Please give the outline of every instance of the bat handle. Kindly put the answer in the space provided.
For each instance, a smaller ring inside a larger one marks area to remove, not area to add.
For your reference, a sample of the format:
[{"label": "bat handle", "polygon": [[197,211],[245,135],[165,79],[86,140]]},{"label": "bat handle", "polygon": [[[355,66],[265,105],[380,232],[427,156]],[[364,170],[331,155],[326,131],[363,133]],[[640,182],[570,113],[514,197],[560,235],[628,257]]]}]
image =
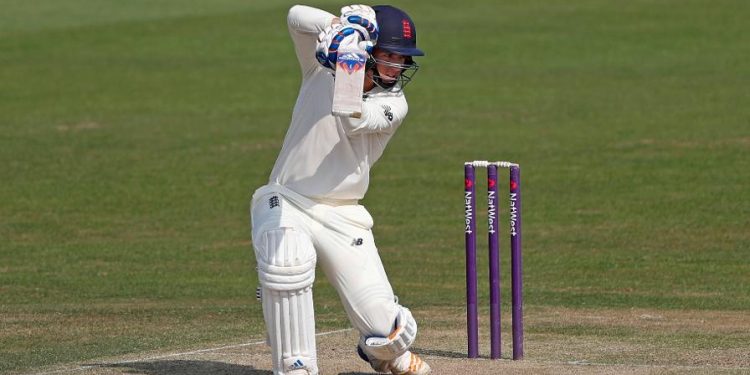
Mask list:
[{"label": "bat handle", "polygon": [[334,116],[343,117],[357,118],[357,119],[361,118],[362,114],[361,112],[357,112],[339,111],[333,111],[332,113]]}]

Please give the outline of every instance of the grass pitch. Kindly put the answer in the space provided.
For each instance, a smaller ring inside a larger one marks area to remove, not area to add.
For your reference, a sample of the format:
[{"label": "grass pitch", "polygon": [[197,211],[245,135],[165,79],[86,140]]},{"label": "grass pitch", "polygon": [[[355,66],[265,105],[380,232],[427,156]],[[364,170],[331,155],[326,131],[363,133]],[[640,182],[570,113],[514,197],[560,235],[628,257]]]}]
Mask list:
[{"label": "grass pitch", "polygon": [[[525,280],[527,311],[547,311],[550,318],[527,321],[527,331],[542,349],[526,351],[528,360],[566,361],[566,351],[542,345],[548,337],[585,337],[594,342],[660,342],[657,348],[674,366],[688,362],[680,353],[703,347],[725,353],[748,353],[747,322],[740,319],[736,329],[717,330],[718,317],[750,310],[750,98],[750,31],[746,25],[747,4],[742,0],[605,2],[590,0],[536,1],[396,2],[416,19],[420,45],[427,53],[414,83],[407,88],[411,113],[374,171],[365,204],[376,219],[375,234],[388,272],[401,301],[419,313],[460,309],[464,304],[462,213],[462,162],[475,159],[510,159],[523,165]],[[263,336],[260,305],[253,298],[255,282],[247,207],[252,190],[266,181],[287,126],[300,79],[284,20],[290,2],[194,1],[42,1],[5,3],[0,23],[0,372],[24,372],[56,365],[158,350],[180,350]],[[706,329],[649,332],[650,322],[636,319],[632,327],[609,329],[590,319],[568,321],[565,312],[593,310],[615,317],[635,309],[648,316],[706,311]],[[319,330],[348,327],[335,294],[320,274],[315,296]],[[605,355],[590,346],[593,358],[614,365],[650,365],[652,357],[629,351]],[[334,11],[341,3],[316,2],[319,7]],[[486,264],[480,262],[480,281],[486,278]],[[425,321],[423,330],[441,330]]]}]

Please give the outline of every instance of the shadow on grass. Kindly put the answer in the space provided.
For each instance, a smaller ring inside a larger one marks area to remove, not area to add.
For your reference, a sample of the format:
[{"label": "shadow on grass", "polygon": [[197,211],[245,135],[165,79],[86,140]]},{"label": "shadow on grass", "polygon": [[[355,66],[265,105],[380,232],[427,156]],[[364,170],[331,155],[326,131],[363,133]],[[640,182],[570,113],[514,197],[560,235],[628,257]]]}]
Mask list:
[{"label": "shadow on grass", "polygon": [[[140,362],[124,363],[100,364],[88,364],[84,366],[107,368],[121,369],[127,374],[160,375],[265,375],[272,375],[273,371],[255,369],[253,366],[248,366],[212,361],[182,360],[171,360],[167,361]],[[338,374],[341,375],[370,375],[374,373],[351,372]]]},{"label": "shadow on grass", "polygon": [[[121,369],[126,374],[159,375],[273,375],[272,371],[255,369],[253,366],[241,365],[215,361],[187,360],[160,360],[158,361],[150,361],[119,363],[101,364],[86,364],[85,366],[104,368]],[[426,356],[432,356],[450,358],[465,358],[467,354],[449,351],[418,348],[414,348],[413,352]],[[369,375],[373,373],[353,372],[339,373],[339,375]]]},{"label": "shadow on grass", "polygon": [[87,365],[93,367],[114,368],[123,369],[125,374],[164,375],[266,375],[272,375],[272,371],[264,370],[258,370],[251,366],[239,365],[214,361],[186,360],[162,360],[164,361],[138,362],[103,364],[95,364]]},{"label": "shadow on grass", "polygon": [[430,356],[450,358],[466,358],[468,354],[457,352],[433,349],[414,348],[411,350],[415,353],[426,356]]}]

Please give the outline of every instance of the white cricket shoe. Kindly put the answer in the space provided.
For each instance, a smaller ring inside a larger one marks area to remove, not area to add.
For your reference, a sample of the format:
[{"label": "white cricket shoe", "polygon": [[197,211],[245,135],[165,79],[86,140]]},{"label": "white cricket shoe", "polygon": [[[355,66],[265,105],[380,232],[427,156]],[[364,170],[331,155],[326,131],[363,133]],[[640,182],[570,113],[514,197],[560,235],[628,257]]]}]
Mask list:
[{"label": "white cricket shoe", "polygon": [[[374,370],[380,373],[386,373],[390,372],[395,375],[425,375],[430,374],[431,370],[430,366],[425,362],[416,354],[415,354],[408,351],[398,357],[389,361],[380,360],[376,359],[368,360]],[[364,353],[360,353],[364,360]]]},{"label": "white cricket shoe", "polygon": [[430,374],[431,370],[430,366],[417,355],[408,351],[399,357],[390,361],[391,366],[390,370],[393,375],[425,375]]}]

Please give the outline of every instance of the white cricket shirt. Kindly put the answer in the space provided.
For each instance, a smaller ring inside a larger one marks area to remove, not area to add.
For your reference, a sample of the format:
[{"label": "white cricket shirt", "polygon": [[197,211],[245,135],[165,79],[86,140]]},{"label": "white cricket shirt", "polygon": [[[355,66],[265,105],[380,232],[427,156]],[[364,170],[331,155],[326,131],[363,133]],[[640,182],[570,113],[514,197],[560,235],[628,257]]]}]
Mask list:
[{"label": "white cricket shirt", "polygon": [[297,5],[290,9],[287,21],[302,73],[302,83],[292,116],[291,122],[269,180],[271,184],[280,184],[297,193],[315,200],[334,203],[362,199],[368,189],[370,168],[381,156],[388,142],[409,111],[403,92],[393,93],[377,87],[368,92],[364,101],[361,119],[342,118],[331,115],[334,82],[332,72],[319,64],[314,56],[318,33],[330,25],[334,15],[315,8]]}]

